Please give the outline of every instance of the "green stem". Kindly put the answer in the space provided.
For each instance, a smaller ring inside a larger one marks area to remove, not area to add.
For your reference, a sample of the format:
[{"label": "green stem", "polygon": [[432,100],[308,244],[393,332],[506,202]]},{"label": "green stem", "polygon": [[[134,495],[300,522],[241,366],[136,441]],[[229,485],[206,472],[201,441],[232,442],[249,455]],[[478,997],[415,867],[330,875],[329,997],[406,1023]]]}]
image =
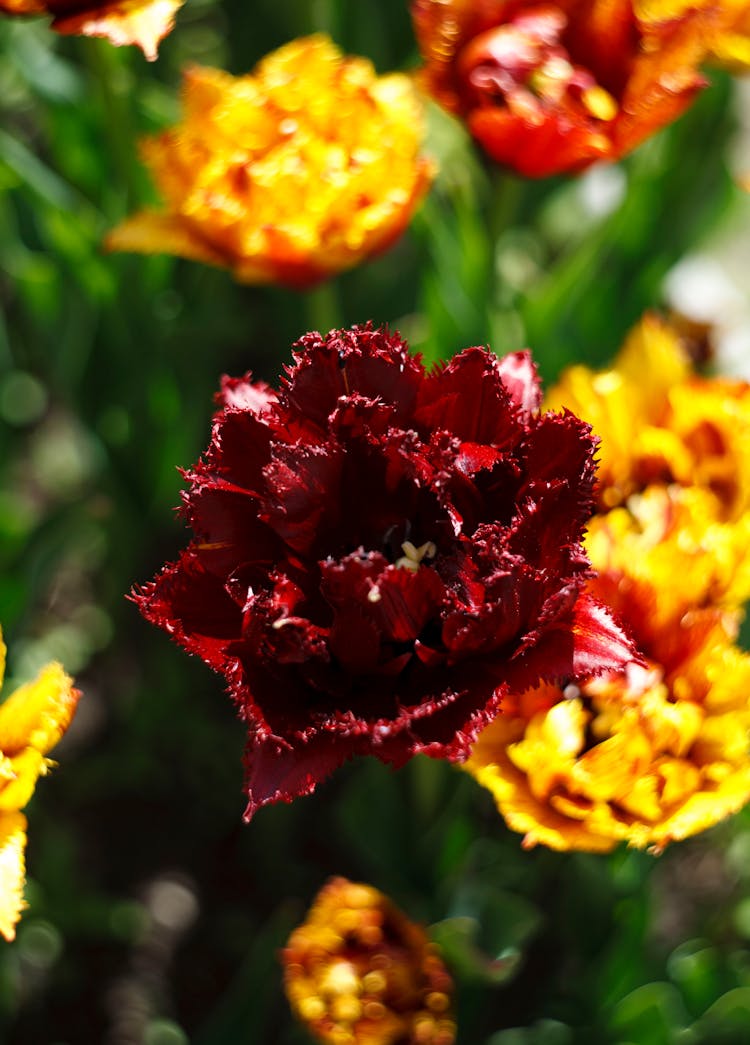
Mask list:
[{"label": "green stem", "polygon": [[418,823],[419,830],[425,831],[440,810],[444,779],[444,765],[439,761],[423,755],[412,759],[410,764],[411,790],[413,804]]},{"label": "green stem", "polygon": [[311,7],[311,18],[314,30],[327,33],[335,40],[338,34],[338,14],[334,0],[313,0]]},{"label": "green stem", "polygon": [[496,253],[498,243],[503,234],[514,225],[514,220],[518,214],[524,186],[524,182],[522,178],[496,167],[491,174],[491,189],[492,195],[489,212],[489,230],[491,241]]},{"label": "green stem", "polygon": [[343,326],[342,312],[340,304],[337,285],[335,279],[329,279],[306,293],[306,308],[309,330],[316,330],[323,335],[327,334],[329,331]]},{"label": "green stem", "polygon": [[102,40],[85,40],[85,58],[91,74],[98,87],[103,113],[103,124],[115,173],[125,189],[125,209],[129,210],[139,199],[136,136],[129,99],[131,95],[115,87],[116,82],[122,78],[121,59],[110,44]]},{"label": "green stem", "polygon": [[487,296],[486,307],[487,315],[488,343],[501,355],[517,348],[524,337],[517,317],[517,290],[512,286],[503,282],[499,262],[501,243],[509,230],[520,224],[520,210],[526,183],[522,178],[496,167],[490,175],[491,196],[488,217],[489,246]]}]

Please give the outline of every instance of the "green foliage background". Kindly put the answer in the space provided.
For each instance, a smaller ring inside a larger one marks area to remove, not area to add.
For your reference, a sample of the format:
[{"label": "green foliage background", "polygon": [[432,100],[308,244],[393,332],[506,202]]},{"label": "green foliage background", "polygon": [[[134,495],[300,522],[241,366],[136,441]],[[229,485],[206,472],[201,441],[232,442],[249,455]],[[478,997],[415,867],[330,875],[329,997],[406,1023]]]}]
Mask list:
[{"label": "green foliage background", "polygon": [[430,360],[488,342],[500,353],[530,343],[547,380],[569,361],[605,362],[642,310],[661,303],[663,277],[688,250],[750,226],[748,205],[727,174],[726,154],[736,124],[735,85],[719,73],[691,112],[622,165],[627,192],[611,214],[593,216],[575,179],[527,183],[485,167],[461,129],[437,110],[430,112],[429,147],[441,161],[441,176],[405,240],[396,249],[313,294],[236,287],[226,273],[170,258],[104,256],[99,245],[105,231],[153,193],[137,158],[135,140],[177,118],[180,69],[192,61],[245,72],[267,51],[311,30],[326,29],[346,51],[368,55],[381,71],[412,66],[417,56],[404,1],[352,5],[344,0],[188,0],[155,65],[100,41],[57,38],[40,22],[2,22],[0,36],[0,614],[10,652],[10,684],[27,678],[51,657],[61,659],[85,693],[74,727],[55,754],[61,764],[30,805],[29,901],[17,942],[0,950],[0,1040],[27,1045],[181,1045],[290,1045],[307,1041],[282,999],[277,952],[324,880],[335,872],[378,885],[415,919],[434,925],[458,980],[459,1045],[679,1045],[750,1042],[750,819],[745,815],[660,857],[622,850],[607,858],[521,850],[519,837],[505,830],[488,795],[455,768],[420,758],[396,774],[371,759],[347,766],[311,798],[260,812],[250,827],[241,824],[243,731],[217,678],[143,623],[123,594],[175,555],[187,536],[173,514],[181,484],[176,467],[196,461],[207,441],[218,376],[248,370],[272,382],[303,331],[373,319],[399,328]]}]

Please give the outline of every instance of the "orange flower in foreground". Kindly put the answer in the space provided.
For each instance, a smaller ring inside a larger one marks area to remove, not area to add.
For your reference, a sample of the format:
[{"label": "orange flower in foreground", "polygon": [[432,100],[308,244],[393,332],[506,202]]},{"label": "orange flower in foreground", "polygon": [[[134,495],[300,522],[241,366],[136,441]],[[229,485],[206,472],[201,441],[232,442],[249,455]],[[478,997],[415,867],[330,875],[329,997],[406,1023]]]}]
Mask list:
[{"label": "orange flower in foreground", "polygon": [[401,75],[378,77],[365,59],[344,57],[327,37],[319,35],[294,41],[267,56],[250,75],[237,78],[216,69],[195,68],[186,75],[183,92],[185,114],[182,124],[144,144],[143,153],[165,200],[165,210],[139,212],[109,234],[108,248],[149,253],[167,252],[232,269],[236,280],[247,283],[280,283],[299,288],[309,286],[390,246],[404,231],[434,172],[430,161],[420,157],[421,110],[408,78]]},{"label": "orange flower in foreground", "polygon": [[621,507],[592,520],[588,551],[602,574],[591,583],[594,592],[620,612],[647,658],[647,668],[632,665],[624,671],[574,687],[541,686],[506,703],[506,712],[482,732],[465,767],[492,792],[509,826],[525,834],[524,844],[603,852],[622,842],[657,849],[710,827],[750,801],[750,657],[734,645],[738,615],[729,607],[706,604],[710,592],[731,586],[731,561],[742,562],[747,546],[747,533],[729,550],[729,573],[715,560],[711,544],[701,545],[702,507],[682,500],[679,492],[653,488],[634,507],[640,518]]},{"label": "orange flower in foreground", "polygon": [[453,1045],[456,1027],[450,1012],[453,985],[435,945],[429,942],[423,930],[408,919],[388,898],[372,887],[335,877],[319,892],[304,923],[292,933],[282,954],[286,992],[293,1010],[317,1040],[328,1045]]},{"label": "orange flower in foreground", "polygon": [[104,37],[116,46],[133,44],[138,45],[149,60],[156,60],[158,43],[172,30],[176,11],[184,4],[183,0],[95,0],[0,0],[0,12],[10,15],[49,15],[53,17],[52,28],[62,34]]},{"label": "orange flower in foreground", "polygon": [[504,712],[480,734],[465,768],[492,792],[509,827],[524,833],[526,846],[540,843],[556,848],[607,851],[621,841],[657,849],[715,824],[750,801],[750,657],[734,645],[743,605],[750,593],[750,384],[696,375],[675,331],[649,315],[630,335],[612,369],[596,373],[580,365],[567,370],[546,405],[569,408],[588,420],[601,438],[599,510],[590,521],[585,548],[598,575],[590,581],[590,591],[623,620],[646,659],[646,668],[634,665],[574,687],[541,686],[505,701]]},{"label": "orange flower in foreground", "polygon": [[[23,892],[25,873],[26,819],[20,811],[30,800],[39,776],[45,774],[53,763],[44,756],[58,742],[70,723],[80,695],[59,664],[51,663],[43,669],[35,681],[19,688],[0,707],[0,932],[8,941],[14,938],[16,924],[24,907]],[[6,648],[0,635],[0,684],[4,673]]]},{"label": "orange flower in foreground", "polygon": [[530,178],[579,171],[595,161],[618,159],[683,112],[704,82],[697,69],[707,53],[707,36],[720,16],[714,4],[673,15],[659,3],[634,0],[559,0],[555,3],[533,3],[526,0],[413,0],[412,11],[416,33],[425,62],[423,81],[427,90],[446,108],[464,118],[471,133],[491,158]]}]

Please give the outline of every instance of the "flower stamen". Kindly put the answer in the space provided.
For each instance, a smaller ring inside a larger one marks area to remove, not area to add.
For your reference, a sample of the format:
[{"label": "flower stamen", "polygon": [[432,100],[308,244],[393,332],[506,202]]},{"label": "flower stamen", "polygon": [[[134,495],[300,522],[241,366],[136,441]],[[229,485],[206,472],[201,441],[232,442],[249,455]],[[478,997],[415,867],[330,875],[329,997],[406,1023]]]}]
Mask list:
[{"label": "flower stamen", "polygon": [[412,542],[407,540],[401,546],[404,555],[394,562],[396,567],[407,569],[413,572],[417,572],[421,564],[423,559],[433,559],[437,552],[437,548],[434,542],[428,541],[417,548]]},{"label": "flower stamen", "polygon": [[587,88],[581,93],[581,99],[589,113],[597,119],[607,122],[614,120],[619,111],[618,104],[610,93],[598,84]]}]

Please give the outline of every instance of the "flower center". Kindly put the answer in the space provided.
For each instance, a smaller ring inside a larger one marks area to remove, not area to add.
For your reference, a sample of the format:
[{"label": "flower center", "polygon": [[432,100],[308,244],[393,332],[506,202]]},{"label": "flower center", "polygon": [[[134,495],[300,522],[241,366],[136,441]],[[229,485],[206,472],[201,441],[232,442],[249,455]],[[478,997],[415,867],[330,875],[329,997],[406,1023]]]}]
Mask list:
[{"label": "flower center", "polygon": [[459,73],[469,91],[475,94],[480,104],[505,104],[518,115],[532,118],[538,109],[564,111],[571,117],[592,118],[607,123],[617,116],[619,109],[616,99],[599,84],[588,69],[575,65],[560,39],[568,21],[562,12],[542,7],[479,35],[464,50],[459,63]]},{"label": "flower center", "polygon": [[401,557],[396,560],[394,564],[397,568],[403,568],[415,573],[419,568],[423,559],[433,559],[437,553],[437,548],[434,542],[428,541],[417,547],[412,542],[407,540],[402,543],[401,548],[404,553]]},{"label": "flower center", "polygon": [[[394,568],[405,569],[413,573],[417,573],[424,559],[433,559],[437,552],[437,545],[432,541],[427,541],[418,547],[406,539],[400,546],[404,554],[393,562]],[[368,594],[368,600],[373,603],[380,601],[381,597],[381,591],[377,585],[373,585]]]}]

